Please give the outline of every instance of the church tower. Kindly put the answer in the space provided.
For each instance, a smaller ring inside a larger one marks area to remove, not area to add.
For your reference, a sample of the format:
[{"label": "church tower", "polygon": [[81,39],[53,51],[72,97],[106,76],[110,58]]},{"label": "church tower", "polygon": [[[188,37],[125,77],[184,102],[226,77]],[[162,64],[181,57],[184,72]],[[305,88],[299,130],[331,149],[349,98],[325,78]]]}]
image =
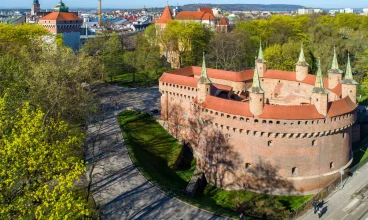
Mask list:
[{"label": "church tower", "polygon": [[302,43],[298,62],[296,64],[296,77],[297,81],[303,81],[306,77],[308,73],[308,67],[309,65],[306,61],[303,48],[303,44]]},{"label": "church tower", "polygon": [[342,76],[343,71],[339,69],[339,67],[337,59],[336,48],[334,48],[334,57],[333,55],[332,65],[330,70],[328,70],[328,88],[331,89],[335,88],[338,84],[339,83],[341,82]]},{"label": "church tower", "polygon": [[324,80],[322,74],[320,59],[319,58],[318,65],[318,69],[315,83],[315,87],[313,88],[312,97],[312,105],[313,103],[316,107],[318,112],[323,115],[326,116],[327,116],[328,101],[328,92],[325,88],[324,84]]},{"label": "church tower", "polygon": [[[248,90],[250,99],[250,111],[251,111],[253,115],[258,116],[263,113],[264,107],[264,92],[262,88],[261,87],[259,76],[258,68],[256,67],[254,70],[254,74],[253,78],[252,87]],[[256,60],[256,65],[258,64]]]},{"label": "church tower", "polygon": [[39,0],[34,0],[33,2],[31,11],[31,15],[35,15],[39,12],[41,11],[40,6]]},{"label": "church tower", "polygon": [[348,60],[344,80],[342,80],[342,98],[349,96],[351,100],[355,103],[356,103],[356,92],[358,83],[353,79],[352,70],[351,68],[350,57],[348,53]]},{"label": "church tower", "polygon": [[258,53],[258,57],[256,61],[256,67],[258,70],[259,77],[264,77],[265,74],[267,70],[266,64],[266,60],[264,59],[262,47],[261,40],[260,42],[260,47]]},{"label": "church tower", "polygon": [[203,103],[210,94],[211,88],[211,82],[209,78],[208,78],[206,66],[204,52],[203,54],[203,61],[201,75],[197,83],[198,92],[197,93],[198,99],[198,103]]}]

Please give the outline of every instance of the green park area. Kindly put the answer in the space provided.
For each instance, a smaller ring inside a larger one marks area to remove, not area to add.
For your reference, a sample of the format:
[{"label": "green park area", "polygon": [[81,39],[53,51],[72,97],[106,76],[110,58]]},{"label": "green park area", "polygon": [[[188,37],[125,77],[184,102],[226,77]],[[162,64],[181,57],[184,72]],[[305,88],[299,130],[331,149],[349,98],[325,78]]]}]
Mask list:
[{"label": "green park area", "polygon": [[185,166],[175,166],[177,160],[182,150],[183,146],[162,127],[155,119],[148,114],[138,114],[133,111],[125,111],[120,114],[118,118],[128,149],[131,158],[134,164],[145,177],[151,182],[156,184],[167,193],[179,198],[184,201],[191,204],[218,214],[234,217],[239,217],[238,211],[240,206],[255,204],[258,208],[252,207],[253,213],[247,214],[260,216],[265,215],[284,218],[290,213],[312,197],[312,195],[304,196],[271,196],[264,194],[259,194],[245,190],[233,191],[225,191],[208,184],[203,192],[193,198],[188,197],[185,193],[185,189],[195,169],[195,163],[194,159]]}]

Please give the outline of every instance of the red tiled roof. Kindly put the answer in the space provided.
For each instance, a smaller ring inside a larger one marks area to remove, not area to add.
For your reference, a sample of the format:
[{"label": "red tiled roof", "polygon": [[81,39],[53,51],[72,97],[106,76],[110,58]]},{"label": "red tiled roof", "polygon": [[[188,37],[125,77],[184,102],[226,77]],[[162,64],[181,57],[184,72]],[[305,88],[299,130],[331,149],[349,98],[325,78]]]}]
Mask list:
[{"label": "red tiled roof", "polygon": [[215,16],[210,13],[205,13],[202,18],[203,22],[205,20],[209,21],[208,20],[214,21],[217,19],[214,17]]},{"label": "red tiled roof", "polygon": [[357,104],[356,104],[348,97],[346,97],[344,98],[330,103],[328,111],[328,116],[330,117],[334,117],[348,113],[349,113],[353,111],[357,108]]},{"label": "red tiled roof", "polygon": [[[245,81],[247,81],[253,79],[254,69],[247,70],[240,72],[236,72],[221,70],[217,69],[207,68],[207,73],[209,77],[210,78],[221,79],[238,82]],[[191,67],[180,68],[182,69],[173,70],[167,73],[178,75],[187,76],[192,76],[197,75],[195,76],[200,76],[202,68],[197,66],[189,66]]]},{"label": "red tiled roof", "polygon": [[[238,82],[245,81],[253,79],[254,70],[248,70],[240,72],[236,72],[221,70],[217,69],[207,68],[207,73],[209,77],[210,78],[221,79]],[[201,73],[201,67],[192,66],[194,67],[192,67],[193,74],[199,76]]]},{"label": "red tiled roof", "polygon": [[218,90],[229,91],[233,88],[230,86],[224,85],[212,83],[212,85]]},{"label": "red tiled roof", "polygon": [[169,6],[166,6],[159,20],[156,21],[156,23],[165,23],[169,22],[173,20],[172,14],[170,9]]},{"label": "red tiled roof", "polygon": [[78,17],[75,13],[71,12],[53,12],[45,16],[38,20],[55,20],[64,21],[79,20],[83,20],[83,19]]},{"label": "red tiled roof", "polygon": [[[297,81],[296,78],[296,72],[277,70],[273,70],[269,69],[266,73],[264,77],[264,78],[277,79],[292,81]],[[301,82],[303,83],[311,85],[315,85],[316,77],[315,75],[308,74],[304,80]],[[336,94],[336,95],[341,96],[342,92],[342,87],[340,82],[336,87],[332,89],[328,89],[329,90]],[[324,78],[324,84],[326,88],[328,88],[328,79],[326,78]]]},{"label": "red tiled roof", "polygon": [[188,86],[193,87],[197,87],[197,83],[198,79],[197,78],[184,76],[171,74],[169,73],[165,73],[160,77],[159,81],[162,82],[170,83],[180,85]]},{"label": "red tiled roof", "polygon": [[290,106],[278,105],[265,105],[264,108],[264,112],[258,117],[262,118],[275,119],[296,120],[321,119],[325,117],[319,113],[316,108],[315,105],[294,105]]},{"label": "red tiled roof", "polygon": [[212,15],[214,18],[214,16],[213,12],[211,8],[199,8],[198,11],[208,13]]},{"label": "red tiled roof", "polygon": [[224,16],[223,16],[218,23],[218,25],[229,25],[229,23],[228,19]]},{"label": "red tiled roof", "polygon": [[242,102],[224,99],[213,96],[208,96],[204,102],[200,104],[203,107],[217,111],[236,115],[251,117],[253,117],[253,115],[250,111],[249,104],[248,102]]},{"label": "red tiled roof", "polygon": [[212,14],[203,12],[184,11],[183,11],[181,12],[177,13],[179,14],[175,17],[175,20],[216,20],[215,18]]}]

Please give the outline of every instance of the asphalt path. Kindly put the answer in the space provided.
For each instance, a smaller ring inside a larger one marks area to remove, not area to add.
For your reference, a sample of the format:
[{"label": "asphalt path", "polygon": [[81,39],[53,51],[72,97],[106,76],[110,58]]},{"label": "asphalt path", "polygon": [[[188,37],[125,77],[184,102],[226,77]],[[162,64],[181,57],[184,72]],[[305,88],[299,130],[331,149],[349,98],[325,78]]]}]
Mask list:
[{"label": "asphalt path", "polygon": [[122,111],[128,108],[132,108],[143,111],[149,111],[160,108],[160,94],[157,87],[149,88],[130,89],[112,86],[108,86],[101,89],[98,94],[100,97],[100,106],[102,113],[92,118],[88,128],[87,144],[88,150],[86,157],[90,164],[87,171],[91,170],[92,164],[95,164],[93,171],[93,181],[92,188],[93,196],[97,204],[101,207],[102,219],[168,219],[172,220],[201,219],[224,219],[224,218],[192,206],[172,197],[167,195],[146,180],[134,166],[131,161],[126,148],[116,116]]}]

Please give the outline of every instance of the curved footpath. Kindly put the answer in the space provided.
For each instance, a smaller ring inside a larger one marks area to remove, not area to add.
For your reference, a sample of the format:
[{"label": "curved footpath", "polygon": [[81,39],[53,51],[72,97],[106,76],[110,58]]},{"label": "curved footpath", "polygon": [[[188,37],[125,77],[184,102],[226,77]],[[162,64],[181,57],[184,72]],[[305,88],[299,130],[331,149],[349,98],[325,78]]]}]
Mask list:
[{"label": "curved footpath", "polygon": [[[129,89],[112,86],[108,86],[101,89],[99,93],[101,106],[104,114],[91,119],[91,123],[88,127],[88,134],[87,138],[88,148],[87,159],[91,165],[92,159],[92,153],[94,148],[96,165],[93,174],[93,186],[92,184],[93,197],[102,210],[102,219],[183,219],[224,219],[224,218],[192,206],[165,194],[147,181],[132,164],[125,145],[122,136],[116,116],[123,110],[130,107],[144,111],[148,111],[154,109],[159,109],[160,98],[160,94],[157,87],[151,88]],[[116,104],[119,108],[116,110]]]}]

